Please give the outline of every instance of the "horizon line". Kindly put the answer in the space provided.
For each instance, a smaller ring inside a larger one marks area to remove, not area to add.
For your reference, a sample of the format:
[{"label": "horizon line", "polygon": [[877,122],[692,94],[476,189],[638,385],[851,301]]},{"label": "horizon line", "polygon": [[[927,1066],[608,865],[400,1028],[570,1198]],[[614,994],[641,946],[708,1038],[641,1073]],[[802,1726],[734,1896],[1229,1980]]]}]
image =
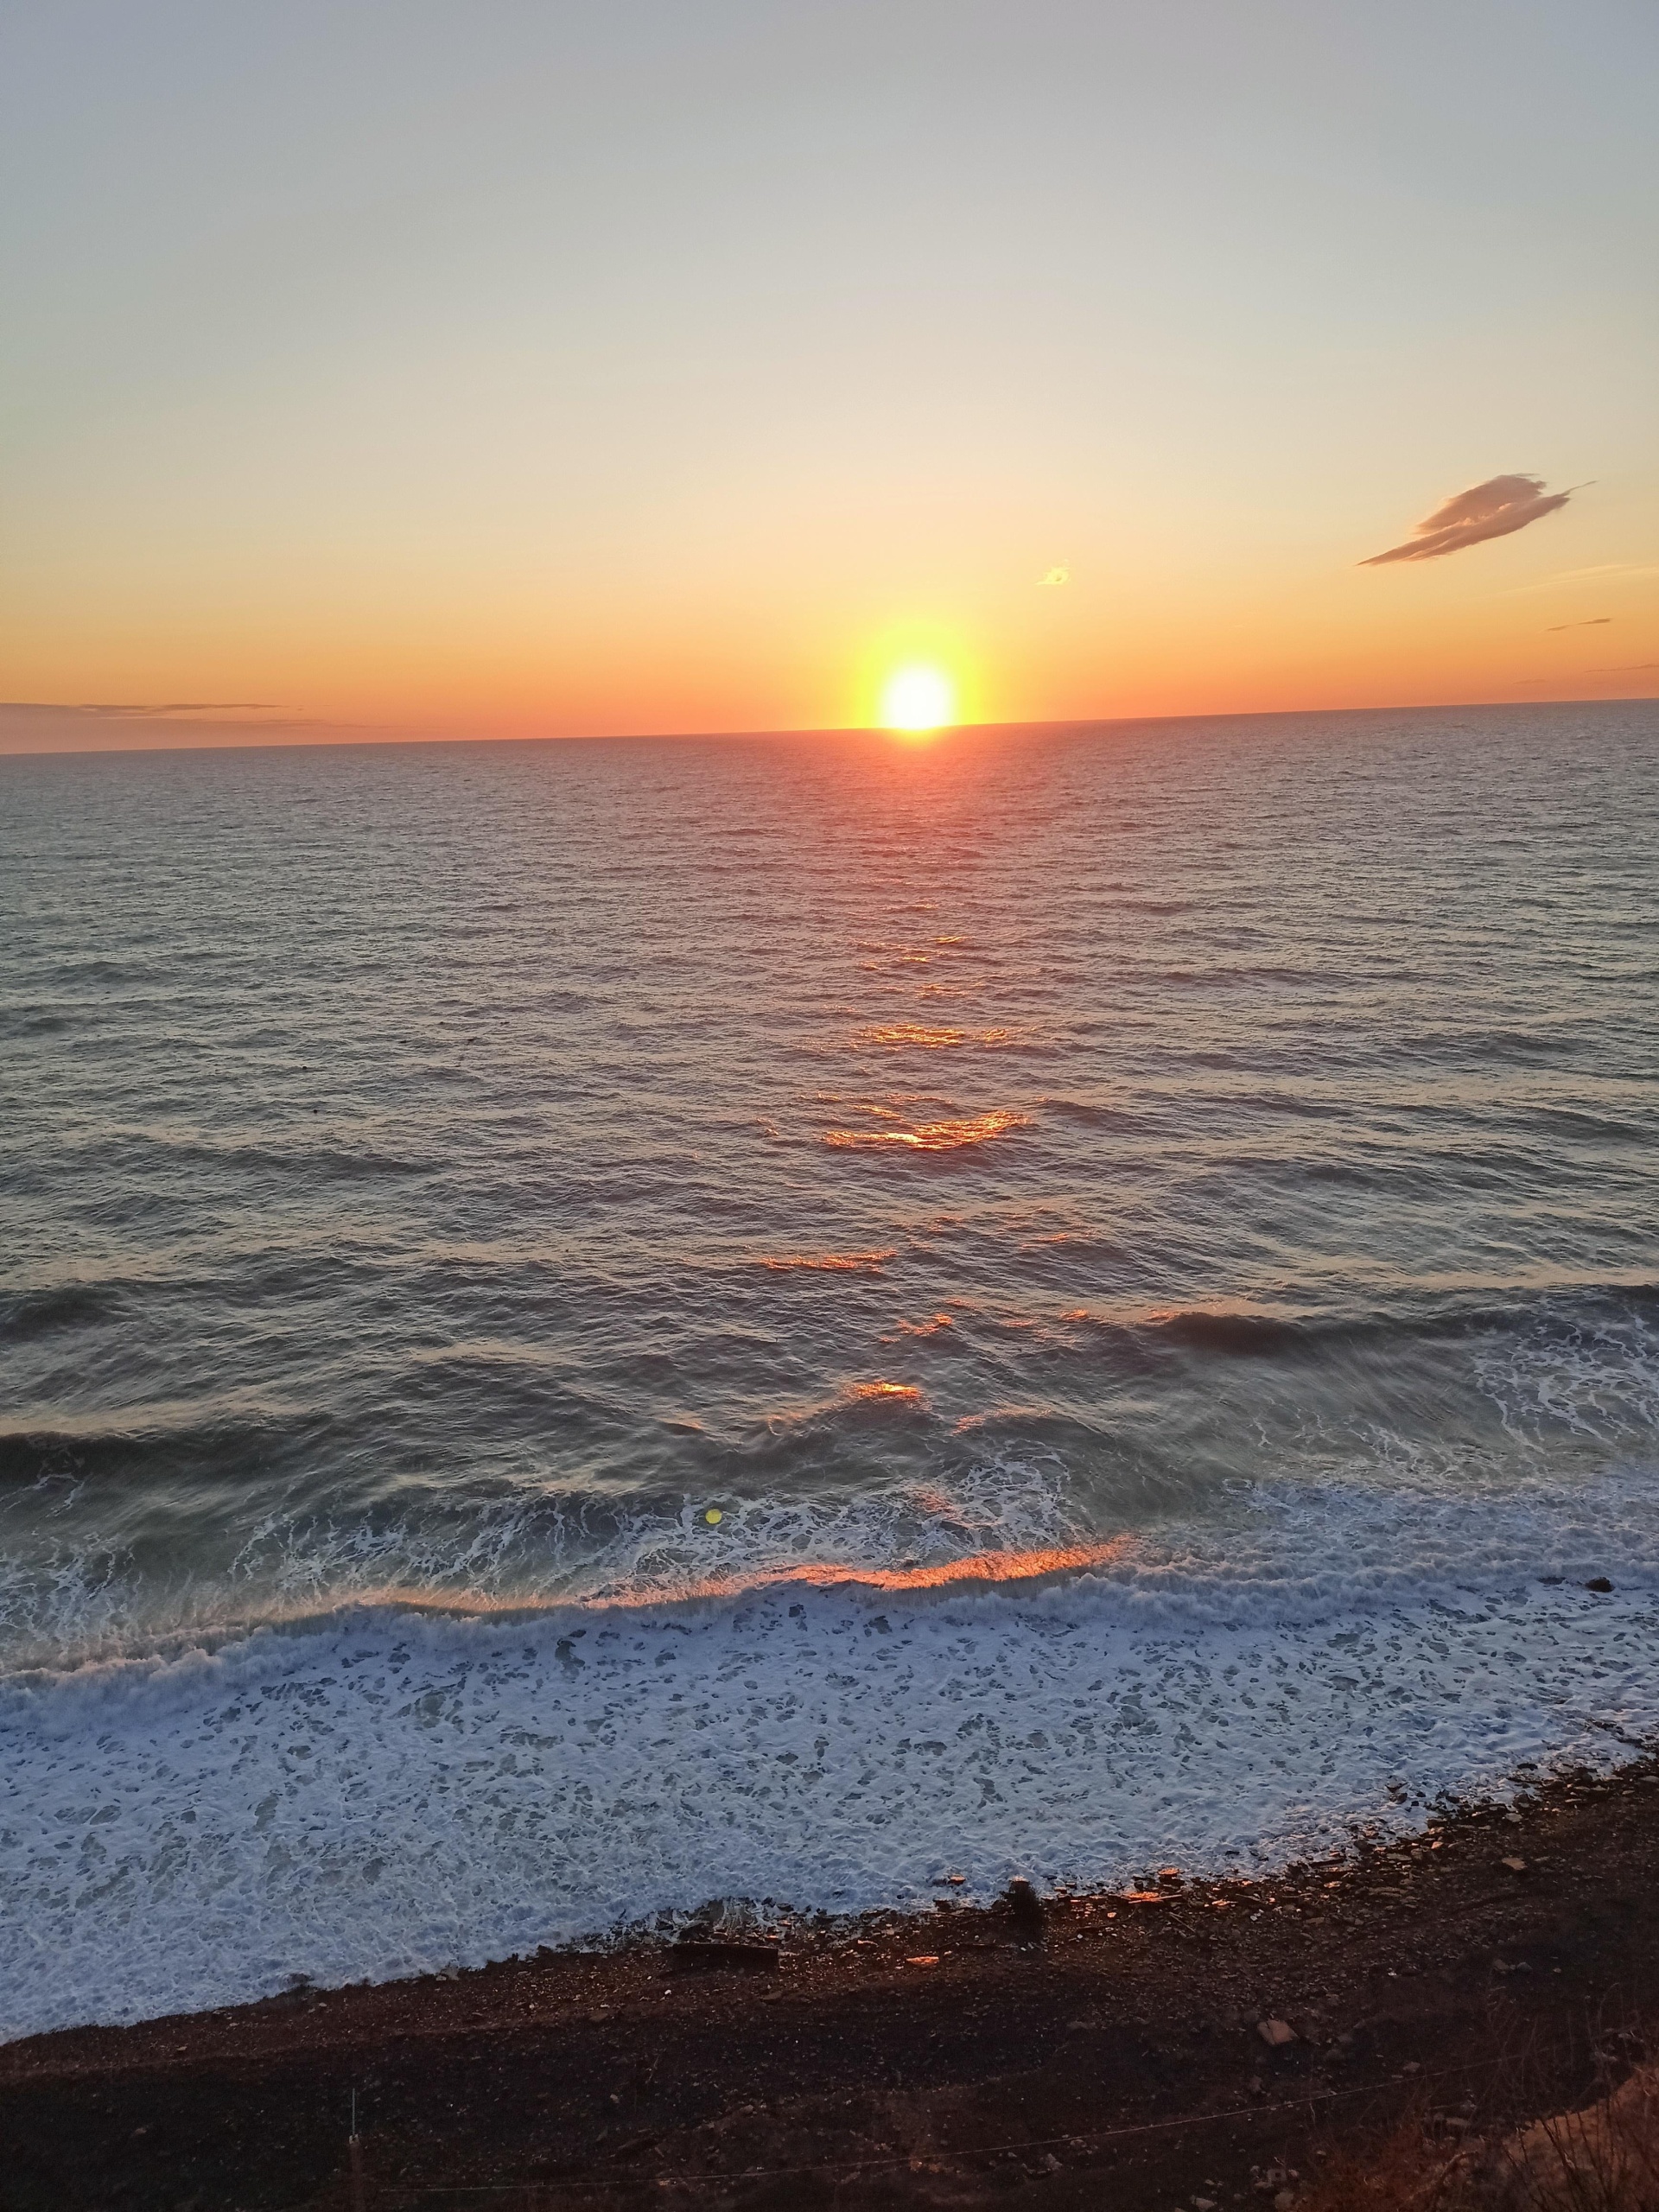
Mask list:
[{"label": "horizon line", "polygon": [[[443,733],[282,739],[257,742],[62,745],[11,749],[0,745],[0,760],[94,757],[106,754],[340,750],[436,746],[752,742],[772,739],[871,737],[910,743],[961,734],[1048,732],[1195,722],[1298,719],[1315,716],[1527,710],[1571,705],[1611,707],[1659,703],[1659,692],[1614,697],[1580,695],[1541,699],[1503,698],[1362,706],[1319,706],[1282,709],[1224,709],[1175,714],[1084,715],[949,724],[925,733],[894,732],[880,724],[809,725],[679,731],[586,732],[563,735],[510,734],[467,735]],[[0,701],[0,710],[77,715],[86,710],[77,704]],[[185,728],[215,726],[185,723]]]}]

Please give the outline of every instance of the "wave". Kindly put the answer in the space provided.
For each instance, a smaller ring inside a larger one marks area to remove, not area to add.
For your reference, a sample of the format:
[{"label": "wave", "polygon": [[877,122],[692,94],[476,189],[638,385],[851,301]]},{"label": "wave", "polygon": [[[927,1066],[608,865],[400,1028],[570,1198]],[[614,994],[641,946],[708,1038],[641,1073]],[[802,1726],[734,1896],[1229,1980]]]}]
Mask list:
[{"label": "wave", "polygon": [[1236,1356],[1317,1355],[1339,1344],[1379,1344],[1402,1346],[1500,1337],[1535,1351],[1554,1342],[1583,1341],[1605,1332],[1623,1332],[1632,1355],[1659,1357],[1659,1340],[1648,1340],[1654,1324],[1659,1321],[1659,1287],[1642,1279],[1623,1283],[1589,1283],[1529,1295],[1449,1294],[1433,1303],[1420,1298],[1412,1310],[1389,1315],[1365,1311],[1273,1313],[1242,1308],[1152,1308],[1110,1313],[1084,1307],[1071,1309],[1061,1319],[1197,1351]]},{"label": "wave", "polygon": [[83,1481],[106,1478],[163,1496],[168,1484],[238,1483],[251,1465],[296,1454],[329,1432],[329,1414],[307,1408],[254,1402],[232,1395],[223,1401],[204,1400],[106,1409],[53,1422],[23,1419],[0,1426],[0,1490],[67,1472]]},{"label": "wave", "polygon": [[1280,1353],[1317,1340],[1317,1334],[1290,1323],[1253,1313],[1193,1311],[1148,1315],[1142,1325],[1172,1343],[1198,1350],[1217,1351],[1235,1357]]},{"label": "wave", "polygon": [[181,1569],[175,1523],[162,1522],[160,1560],[137,1560],[123,1501],[132,1487],[120,1466],[110,1507],[86,1497],[92,1477],[111,1471],[61,1449],[23,1471],[60,1506],[78,1499],[84,1508],[73,1522],[49,1514],[32,1541],[0,1554],[0,1664],[16,1668],[139,1653],[202,1633],[215,1637],[384,1599],[487,1611],[576,1601],[673,1600],[696,1588],[760,1586],[800,1565],[861,1563],[873,1570],[944,1567],[971,1553],[1030,1552],[1090,1541],[1063,1500],[1058,1466],[1027,1450],[1001,1454],[976,1442],[976,1465],[936,1480],[886,1477],[867,1485],[845,1467],[861,1433],[878,1447],[926,1422],[924,1408],[906,1386],[865,1385],[775,1420],[770,1454],[797,1468],[802,1457],[842,1465],[841,1481],[810,1495],[753,1494],[753,1467],[735,1493],[721,1454],[709,1487],[699,1493],[622,1498],[523,1484],[461,1490],[440,1478],[398,1484],[385,1504],[367,1510],[284,1497],[251,1519],[226,1521],[227,1548],[195,1552],[196,1573]]},{"label": "wave", "polygon": [[81,1017],[79,1007],[73,1014],[47,1007],[24,1007],[0,1009],[0,1038],[23,1039],[32,1036],[57,1034],[71,1029]]},{"label": "wave", "polygon": [[[1659,1459],[1659,1292],[1639,1284],[1503,1302],[1457,1294],[1412,1315],[1286,1313],[1232,1306],[1052,1312],[1016,1302],[896,1312],[827,1395],[664,1413],[647,1427],[629,1396],[638,1376],[627,1362],[594,1363],[578,1387],[532,1345],[453,1344],[385,1370],[374,1395],[344,1408],[231,1390],[200,1400],[105,1408],[73,1419],[21,1407],[0,1432],[0,1663],[129,1647],[151,1631],[276,1617],[393,1588],[496,1604],[637,1589],[664,1595],[720,1575],[765,1574],[810,1561],[932,1566],[972,1548],[1033,1550],[1098,1541],[1175,1516],[1222,1515],[1240,1478],[1259,1505],[1307,1485],[1398,1486],[1421,1516],[1433,1500],[1586,1478],[1605,1465]],[[488,1397],[501,1445],[490,1465],[458,1476],[435,1451],[429,1408],[454,1393]],[[889,1262],[881,1249],[743,1260],[804,1281],[875,1292]],[[1007,1396],[960,1392],[963,1357],[988,1349],[1006,1371]],[[721,1515],[717,1563],[698,1514]],[[37,1311],[72,1332],[71,1307]]]},{"label": "wave", "polygon": [[24,1342],[62,1330],[93,1325],[119,1318],[126,1306],[130,1287],[109,1281],[71,1283],[0,1294],[0,1340]]},{"label": "wave", "polygon": [[[1503,1787],[1522,1772],[1627,1758],[1659,1729],[1659,1549],[1651,1478],[1529,1505],[1472,1501],[1427,1529],[1394,1503],[1310,1496],[1239,1542],[1112,1546],[1109,1556],[1001,1555],[982,1571],[891,1576],[850,1567],[537,1608],[425,1611],[395,1599],[143,1658],[14,1678],[0,1688],[9,1802],[0,1856],[9,1907],[0,1940],[0,2034],[225,2004],[270,1993],[301,1974],[324,1984],[469,1963],[740,1897],[846,1911],[918,1903],[946,1866],[983,1897],[1020,1870],[1045,1883],[1118,1881],[1147,1862],[1216,1872],[1332,1848],[1358,1820],[1408,1826],[1444,1793]],[[1617,1588],[1602,1595],[1579,1586],[1611,1563]]]},{"label": "wave", "polygon": [[136,959],[120,961],[100,956],[62,958],[44,971],[48,981],[69,985],[89,983],[102,985],[152,982],[163,980],[168,970],[155,963]]},{"label": "wave", "polygon": [[429,1177],[440,1170],[443,1163],[437,1159],[382,1153],[367,1145],[356,1146],[328,1141],[296,1140],[288,1143],[215,1141],[198,1132],[187,1135],[163,1129],[118,1126],[76,1147],[78,1163],[88,1176],[120,1169],[145,1173],[157,1160],[205,1167],[250,1171],[257,1175],[350,1179],[363,1177]]}]

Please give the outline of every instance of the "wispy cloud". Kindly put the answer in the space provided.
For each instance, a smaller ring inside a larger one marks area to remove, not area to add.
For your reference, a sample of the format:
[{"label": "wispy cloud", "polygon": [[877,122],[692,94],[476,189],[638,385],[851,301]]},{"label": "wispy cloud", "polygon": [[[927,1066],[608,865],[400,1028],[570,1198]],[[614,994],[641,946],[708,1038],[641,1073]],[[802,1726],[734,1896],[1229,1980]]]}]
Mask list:
[{"label": "wispy cloud", "polygon": [[1613,618],[1598,617],[1548,626],[1549,632],[1554,632],[1590,626],[1598,626],[1610,623]]},{"label": "wispy cloud", "polygon": [[287,710],[275,702],[79,702],[70,711],[101,717],[124,719],[177,718],[183,716],[282,713]]},{"label": "wispy cloud", "polygon": [[1619,675],[1659,671],[1659,661],[1642,664],[1595,666],[1577,671],[1558,671],[1550,674],[1516,679],[1514,688],[1528,688],[1585,682],[1598,675]]},{"label": "wispy cloud", "polygon": [[1038,579],[1039,587],[1056,588],[1066,585],[1070,580],[1069,569],[1063,565],[1055,565]]},{"label": "wispy cloud", "polygon": [[321,721],[312,715],[259,702],[99,702],[71,703],[0,700],[0,756],[22,753],[92,752],[324,741],[335,738],[356,741],[393,733]]},{"label": "wispy cloud", "polygon": [[1450,498],[1417,526],[1412,539],[1360,563],[1360,566],[1437,558],[1488,539],[1514,532],[1564,505],[1578,486],[1554,494],[1547,493],[1542,480],[1529,475],[1512,474],[1495,477]]},{"label": "wispy cloud", "polygon": [[1554,573],[1548,576],[1510,587],[1493,595],[1499,597],[1535,594],[1593,582],[1597,585],[1616,586],[1659,577],[1659,564],[1618,562],[1596,564]]}]

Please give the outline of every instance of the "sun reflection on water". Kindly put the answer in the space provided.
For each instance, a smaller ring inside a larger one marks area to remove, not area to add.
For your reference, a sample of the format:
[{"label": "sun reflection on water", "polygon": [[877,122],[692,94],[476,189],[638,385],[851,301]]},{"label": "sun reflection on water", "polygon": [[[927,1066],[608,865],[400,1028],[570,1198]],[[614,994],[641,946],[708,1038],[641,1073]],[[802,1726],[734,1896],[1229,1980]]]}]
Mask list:
[{"label": "sun reflection on water", "polygon": [[880,1250],[842,1254],[763,1255],[759,1264],[773,1272],[800,1270],[829,1273],[876,1273],[896,1255],[896,1247]]},{"label": "sun reflection on water", "polygon": [[1009,1041],[1010,1032],[1004,1028],[970,1029],[960,1027],[931,1025],[912,1021],[872,1024],[855,1033],[854,1042],[861,1046],[883,1047],[911,1047],[932,1050],[954,1048],[968,1045],[998,1046]]},{"label": "sun reflection on water", "polygon": [[823,1132],[823,1142],[830,1148],[847,1150],[907,1150],[937,1154],[982,1145],[1014,1129],[1030,1125],[1031,1116],[1011,1109],[996,1109],[976,1116],[942,1119],[912,1127],[871,1129],[832,1128]]}]

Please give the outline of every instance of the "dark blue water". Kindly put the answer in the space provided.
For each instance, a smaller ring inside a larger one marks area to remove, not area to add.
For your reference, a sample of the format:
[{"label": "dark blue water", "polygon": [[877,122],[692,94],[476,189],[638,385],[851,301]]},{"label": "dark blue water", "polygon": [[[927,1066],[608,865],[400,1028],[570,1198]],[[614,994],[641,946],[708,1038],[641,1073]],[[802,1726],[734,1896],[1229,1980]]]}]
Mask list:
[{"label": "dark blue water", "polygon": [[[1017,1863],[1100,1879],[1140,1847],[1198,1858],[1280,1847],[1380,1804],[1632,1739],[1651,1723],[1659,1557],[1658,708],[1637,704],[1294,717],[945,736],[277,750],[0,760],[0,1173],[7,1194],[0,1364],[0,1616],[17,1817],[0,1835],[17,1940],[87,1946],[86,1966],[15,2000],[23,2022],[207,2001],[289,1971],[386,1972],[744,1891],[818,1904],[906,1896],[949,1847],[988,1885]],[[1263,1749],[1266,1677],[1289,1666],[1313,1702]],[[1014,1667],[1045,1714],[1013,1739],[992,1713]],[[1427,1659],[1425,1606],[1464,1623]]]}]

